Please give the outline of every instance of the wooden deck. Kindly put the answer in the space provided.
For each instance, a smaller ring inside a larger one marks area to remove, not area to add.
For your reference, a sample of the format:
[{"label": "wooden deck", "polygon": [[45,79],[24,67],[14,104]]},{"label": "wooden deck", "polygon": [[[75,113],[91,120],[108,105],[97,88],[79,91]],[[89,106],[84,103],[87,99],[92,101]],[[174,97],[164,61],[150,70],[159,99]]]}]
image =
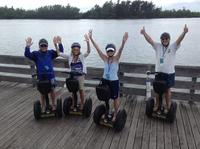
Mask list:
[{"label": "wooden deck", "polygon": [[[93,121],[92,116],[90,118],[86,119],[76,116],[63,117],[62,119],[50,118],[37,121],[34,119],[33,112],[33,101],[39,97],[37,90],[30,85],[24,84],[5,82],[1,81],[0,86],[0,149],[77,149],[97,149],[101,148],[106,149],[133,149],[200,149],[200,107],[198,103],[190,105],[186,102],[178,102],[177,117],[176,121],[172,124],[160,120],[147,118],[144,112],[145,108],[145,101],[143,96],[129,96],[121,98],[121,104],[127,111],[128,116],[125,127],[121,132],[117,133],[111,129],[100,126],[96,126]],[[100,102],[97,99],[94,91],[87,91],[87,95],[93,97],[93,111]],[[65,89],[61,88],[57,92],[63,95],[60,97],[64,97],[68,94]]]}]

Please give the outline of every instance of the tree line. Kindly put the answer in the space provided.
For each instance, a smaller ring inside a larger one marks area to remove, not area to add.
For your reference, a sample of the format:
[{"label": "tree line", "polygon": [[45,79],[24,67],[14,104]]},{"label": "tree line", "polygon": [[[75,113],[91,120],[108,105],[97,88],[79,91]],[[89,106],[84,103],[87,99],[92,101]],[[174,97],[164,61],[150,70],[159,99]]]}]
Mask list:
[{"label": "tree line", "polygon": [[9,8],[7,6],[3,7],[0,7],[0,19],[126,19],[149,18],[172,18],[195,17],[200,17],[200,12],[191,12],[191,11],[184,8],[179,10],[162,10],[162,8],[158,7],[157,7],[151,2],[144,1],[140,0],[130,1],[131,0],[123,1],[118,0],[117,3],[113,3],[112,0],[104,3],[102,7],[98,5],[96,5],[92,8],[86,12],[80,12],[80,8],[70,6],[69,4],[66,6],[57,5],[40,7],[40,8],[34,10],[30,10],[20,9],[21,8],[14,9],[13,7]]}]

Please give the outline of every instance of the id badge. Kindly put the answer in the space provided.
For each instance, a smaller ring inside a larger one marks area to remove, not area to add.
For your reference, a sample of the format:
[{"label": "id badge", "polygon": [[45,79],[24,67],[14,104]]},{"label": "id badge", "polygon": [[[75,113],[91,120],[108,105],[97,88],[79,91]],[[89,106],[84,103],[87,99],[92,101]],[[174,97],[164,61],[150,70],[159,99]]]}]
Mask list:
[{"label": "id badge", "polygon": [[164,62],[164,58],[160,58],[160,64],[163,64]]},{"label": "id badge", "polygon": [[110,75],[108,74],[106,74],[106,79],[108,79],[109,81]]}]

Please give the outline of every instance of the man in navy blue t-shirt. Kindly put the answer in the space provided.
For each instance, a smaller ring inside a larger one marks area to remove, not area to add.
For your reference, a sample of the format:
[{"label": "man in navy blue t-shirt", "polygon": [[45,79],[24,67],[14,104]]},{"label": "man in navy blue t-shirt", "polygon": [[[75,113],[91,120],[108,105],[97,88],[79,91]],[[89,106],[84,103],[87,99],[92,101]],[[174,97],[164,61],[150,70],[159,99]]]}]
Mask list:
[{"label": "man in navy blue t-shirt", "polygon": [[[46,39],[40,39],[39,42],[39,50],[37,51],[30,52],[30,48],[33,43],[31,38],[30,37],[26,39],[26,45],[24,55],[31,60],[32,60],[35,62],[37,70],[37,79],[41,81],[42,80],[48,80],[51,82],[52,88],[51,92],[50,93],[52,101],[52,107],[54,111],[56,109],[55,100],[55,90],[54,92],[55,84],[55,77],[53,67],[53,59],[54,59],[58,56],[56,51],[52,50],[48,50],[48,43]],[[41,94],[41,104],[42,112],[45,112],[45,99],[44,95]]]}]

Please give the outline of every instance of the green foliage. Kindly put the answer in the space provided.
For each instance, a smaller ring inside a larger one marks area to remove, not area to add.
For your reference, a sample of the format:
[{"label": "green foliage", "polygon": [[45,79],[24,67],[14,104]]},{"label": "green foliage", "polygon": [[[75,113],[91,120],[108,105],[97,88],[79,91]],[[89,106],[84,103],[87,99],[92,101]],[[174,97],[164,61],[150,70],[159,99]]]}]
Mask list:
[{"label": "green foliage", "polygon": [[84,18],[89,19],[124,19],[145,18],[172,18],[193,17],[200,17],[200,12],[191,12],[191,11],[184,8],[180,10],[164,10],[164,11],[160,8],[156,7],[152,2],[150,2],[139,0],[132,1],[128,0],[126,1],[122,1],[118,0],[117,3],[113,3],[112,0],[105,2],[101,8],[99,5],[96,5],[88,11],[84,13],[80,13],[80,9],[69,5],[65,6],[58,5],[48,6],[41,7],[35,10],[14,9],[13,7],[9,8],[5,6],[6,7],[0,7],[0,19],[80,19]]}]

